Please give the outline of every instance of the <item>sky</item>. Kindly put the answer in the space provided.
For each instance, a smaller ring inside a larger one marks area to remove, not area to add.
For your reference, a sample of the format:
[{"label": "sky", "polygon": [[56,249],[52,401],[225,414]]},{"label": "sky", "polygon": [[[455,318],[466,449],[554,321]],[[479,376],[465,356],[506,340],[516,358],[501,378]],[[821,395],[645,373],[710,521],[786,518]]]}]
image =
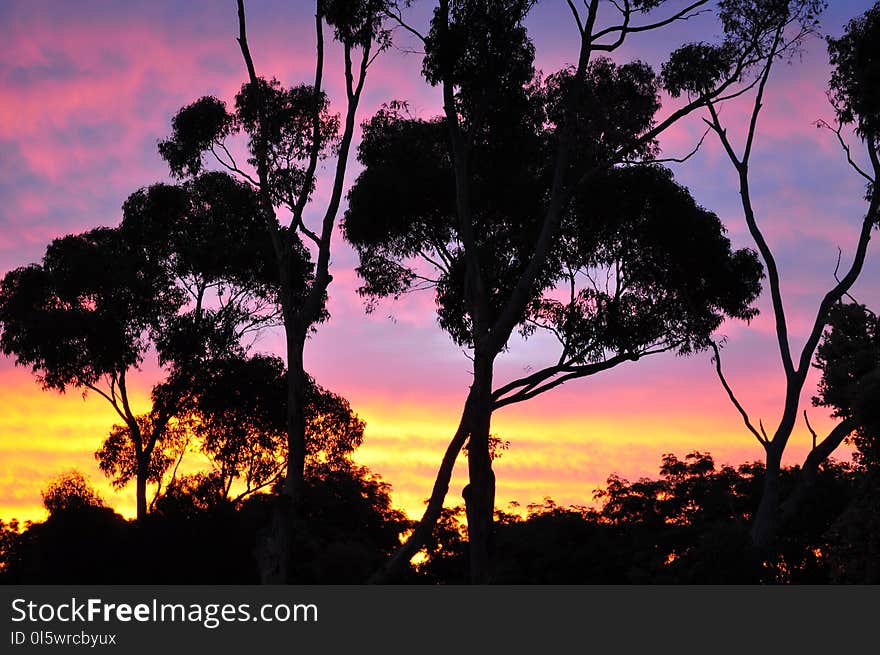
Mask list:
[{"label": "sky", "polygon": [[[0,66],[0,274],[39,260],[51,239],[99,226],[118,224],[124,199],[140,187],[170,179],[155,145],[169,133],[171,118],[178,108],[205,94],[231,100],[247,75],[237,46],[235,1],[147,2],[3,0],[0,9],[6,44]],[[496,463],[497,505],[540,503],[547,496],[562,504],[590,504],[594,492],[612,472],[630,479],[656,475],[663,453],[711,452],[720,464],[762,459],[762,448],[747,432],[719,384],[707,352],[690,357],[657,356],[566,385],[529,402],[502,409],[493,417],[493,432],[511,444]],[[306,345],[306,367],[320,384],[346,397],[367,424],[365,441],[355,458],[392,485],[394,503],[414,517],[420,513],[467,393],[470,361],[437,326],[432,296],[413,294],[367,315],[357,294],[356,256],[337,234],[333,242],[330,319]],[[814,37],[799,58],[775,68],[766,96],[751,168],[756,215],[778,260],[794,351],[798,352],[824,292],[833,285],[839,247],[843,267],[849,262],[864,209],[864,190],[829,131],[816,129],[815,120],[834,118],[825,94],[829,72],[823,41]],[[41,519],[40,490],[61,473],[77,468],[126,516],[134,515],[134,489],[111,490],[93,457],[114,421],[114,412],[100,396],[42,391],[29,372],[0,355],[0,518]],[[762,313],[750,323],[726,323],[721,329],[725,373],[755,422],[774,427],[782,406],[783,378],[766,292],[757,303]],[[258,73],[293,85],[313,78],[314,36],[311,2],[248,1],[249,39]],[[395,47],[382,54],[370,69],[358,118],[363,121],[390,99],[407,100],[414,114],[428,118],[440,112],[440,94],[420,77],[421,62],[411,40],[400,34]],[[753,247],[744,222],[733,170],[711,134],[696,155],[673,170],[701,204],[719,214],[735,247]],[[536,45],[537,67],[548,75],[577,57],[576,32],[563,0],[542,0],[527,24]],[[615,56],[620,61],[640,58],[656,66],[681,42],[714,39],[720,30],[706,14],[654,34],[635,35]],[[534,339],[525,344],[515,339],[496,367],[496,383],[517,377],[554,356],[548,341]],[[680,123],[660,140],[666,156],[681,156],[692,149],[705,128],[697,114]],[[853,295],[868,306],[880,306],[880,254],[874,244]],[[871,2],[839,0],[824,14],[822,33],[839,34],[847,20],[869,9]],[[329,49],[325,80],[332,104],[340,112],[344,98],[339,51]],[[721,110],[734,141],[741,143],[746,104],[730,101]],[[802,399],[815,429],[827,431],[834,421],[822,409],[809,406],[817,378],[811,374]],[[159,372],[149,360],[131,383],[141,409]],[[801,462],[811,444],[808,430],[800,423],[786,452],[786,464]],[[446,503],[459,505],[466,475],[460,460]],[[280,335],[267,333],[256,345],[261,351],[282,352]],[[431,3],[415,2],[412,24],[423,26]],[[313,218],[328,195],[326,186],[318,186]],[[353,160],[346,178],[350,184],[359,169]]]}]

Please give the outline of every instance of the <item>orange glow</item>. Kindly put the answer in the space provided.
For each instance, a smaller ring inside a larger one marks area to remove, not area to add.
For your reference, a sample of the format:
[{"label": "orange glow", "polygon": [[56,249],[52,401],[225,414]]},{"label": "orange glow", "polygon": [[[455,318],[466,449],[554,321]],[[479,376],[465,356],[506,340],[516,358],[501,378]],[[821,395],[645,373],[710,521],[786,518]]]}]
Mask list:
[{"label": "orange glow", "polygon": [[[495,463],[497,479],[497,508],[508,510],[513,500],[523,508],[551,496],[559,504],[591,505],[594,492],[613,472],[629,479],[656,475],[663,452],[684,455],[695,450],[712,453],[717,465],[762,459],[760,448],[729,413],[710,406],[684,420],[675,408],[640,407],[638,412],[625,412],[614,405],[592,415],[576,413],[567,399],[550,396],[496,413],[492,432],[511,443]],[[105,400],[92,393],[85,400],[76,392],[64,394],[42,391],[26,371],[18,370],[0,374],[0,392],[5,400],[5,410],[0,417],[0,519],[41,520],[45,517],[40,494],[50,480],[73,468],[82,471],[108,502],[126,517],[134,517],[134,486],[118,491],[112,489],[97,467],[93,454],[118,418]],[[421,515],[445,448],[455,429],[460,410],[449,397],[429,403],[410,398],[390,406],[385,398],[364,398],[353,407],[368,424],[364,442],[354,458],[393,485],[393,502],[414,519]],[[465,457],[458,458],[446,505],[462,504],[460,493],[467,476]],[[791,464],[806,456],[808,441],[793,439],[786,458]],[[137,412],[149,407],[146,390],[135,386],[131,394]],[[819,416],[813,422],[818,430],[827,427]],[[198,463],[191,457],[190,468]]]}]

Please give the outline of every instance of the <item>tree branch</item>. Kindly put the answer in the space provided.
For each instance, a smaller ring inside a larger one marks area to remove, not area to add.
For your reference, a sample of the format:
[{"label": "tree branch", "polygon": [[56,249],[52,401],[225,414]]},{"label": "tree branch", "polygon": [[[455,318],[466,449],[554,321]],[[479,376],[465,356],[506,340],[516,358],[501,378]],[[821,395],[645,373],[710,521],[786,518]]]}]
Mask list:
[{"label": "tree branch", "polygon": [[728,383],[722,371],[721,362],[720,351],[716,343],[712,340],[711,345],[713,351],[716,371],[723,387],[727,393],[730,400],[741,416],[746,426],[749,430],[762,445],[766,447],[768,443],[767,437],[761,435],[751,422],[747,412],[737,399],[732,389]]},{"label": "tree branch", "polygon": [[[616,40],[613,44],[599,45],[592,45],[593,49],[597,51],[612,51],[621,46],[628,34],[643,32],[658,29],[679,20],[687,20],[704,12],[693,12],[699,7],[706,4],[709,0],[698,0],[675,14],[663,20],[648,24],[637,26],[629,26],[631,12],[624,11],[624,20],[622,24],[610,27],[600,31],[591,37],[593,42],[605,36],[615,33],[620,33]],[[626,2],[627,8],[630,2]]]}]

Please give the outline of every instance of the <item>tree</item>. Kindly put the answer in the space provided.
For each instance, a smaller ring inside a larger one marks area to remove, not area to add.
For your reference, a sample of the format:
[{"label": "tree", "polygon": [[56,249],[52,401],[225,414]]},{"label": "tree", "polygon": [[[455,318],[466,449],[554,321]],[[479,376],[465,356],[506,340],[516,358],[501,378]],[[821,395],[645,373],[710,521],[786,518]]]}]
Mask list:
[{"label": "tree", "polygon": [[60,512],[79,511],[88,508],[102,508],[106,507],[103,500],[88,483],[82,473],[74,471],[60,477],[52,482],[42,493],[44,508],[52,515]]},{"label": "tree", "polygon": [[[455,435],[446,450],[423,520],[377,580],[385,579],[419,550],[439,517],[457,453],[468,443],[469,484],[465,487],[472,581],[489,582],[495,481],[488,449],[492,411],[502,406],[528,399],[571,379],[593,374],[652,353],[670,350],[684,354],[707,347],[709,335],[726,315],[749,319],[761,272],[752,253],[732,251],[719,222],[657,165],[658,135],[709,99],[724,97],[765,54],[756,43],[728,39],[724,52],[729,63],[689,100],[660,120],[659,79],[645,63],[617,64],[595,54],[617,50],[631,34],[653,30],[693,15],[705,2],[696,2],[653,23],[632,23],[662,2],[624,3],[620,24],[599,25],[599,2],[587,3],[586,17],[568,2],[581,37],[577,65],[540,80],[533,68],[534,48],[522,22],[534,3],[527,0],[498,2],[441,0],[425,36],[395,16],[425,47],[423,73],[429,83],[442,88],[444,114],[427,121],[407,116],[405,103],[391,103],[366,124],[359,156],[365,168],[350,193],[344,232],[360,253],[364,295],[370,300],[425,288],[435,289],[440,326],[458,343],[473,350],[473,379]],[[517,327],[527,336],[536,329],[547,329],[562,342],[559,360],[526,377],[494,387],[494,364]],[[705,75],[709,68],[697,52],[674,63],[679,84]],[[741,8],[735,3],[721,3],[733,15]]]},{"label": "tree", "polygon": [[48,248],[42,263],[7,272],[0,287],[0,345],[6,355],[15,355],[17,364],[30,367],[44,389],[63,391],[70,387],[94,391],[110,402],[132,431],[139,468],[137,495],[138,517],[146,516],[146,470],[151,445],[144,442],[129,405],[126,374],[140,364],[149,346],[148,332],[159,323],[161,314],[171,314],[181,307],[183,299],[162,270],[135,248],[116,229],[100,228],[86,233],[55,240]]},{"label": "tree", "polygon": [[[876,565],[879,543],[875,535],[880,522],[880,465],[880,418],[877,407],[880,379],[880,321],[868,308],[855,302],[842,302],[833,308],[829,316],[828,326],[816,351],[815,365],[823,372],[813,404],[829,408],[842,425],[846,425],[847,439],[857,448],[854,454],[857,476],[857,489],[851,502],[832,525],[825,545],[833,582],[877,583],[880,573]],[[818,447],[809,456],[798,485],[782,506],[783,519],[796,516],[805,500],[817,495],[814,490],[817,464],[809,462]]]},{"label": "tree", "polygon": [[[254,493],[283,481],[288,463],[285,413],[286,375],[282,361],[275,357],[258,355],[250,358],[223,361],[214,366],[196,391],[192,411],[193,433],[200,443],[199,450],[209,458],[221,483],[222,495],[234,504]],[[365,424],[354,412],[346,399],[324,388],[308,376],[305,397],[306,443],[306,472],[321,467],[333,470],[351,467],[350,455],[362,443]],[[234,496],[229,496],[236,481],[240,484]]]},{"label": "tree", "polygon": [[[768,56],[760,67],[744,144],[740,150],[736,149],[722,121],[715,102],[708,102],[709,124],[720,140],[736,172],[745,221],[767,271],[767,281],[772,303],[778,348],[786,381],[780,422],[768,435],[760,424],[757,429],[724,377],[717,348],[715,354],[718,374],[725,389],[753,436],[760,442],[766,453],[766,470],[762,499],[752,527],[752,542],[757,551],[768,554],[774,546],[779,528],[781,499],[779,485],[782,455],[798,419],[800,399],[814,354],[836,304],[846,295],[861,273],[872,231],[878,225],[878,196],[874,191],[880,170],[878,139],[880,135],[880,103],[877,98],[878,63],[872,53],[880,33],[880,9],[877,5],[861,18],[851,21],[843,38],[828,40],[831,62],[835,69],[830,82],[830,97],[837,114],[838,126],[834,128],[819,122],[834,131],[853,169],[868,182],[867,206],[849,268],[837,282],[822,298],[805,341],[797,354],[793,353],[781,289],[779,268],[759,222],[752,200],[750,186],[750,162],[766,87],[774,64],[796,50],[798,41],[787,36],[788,30],[795,29],[798,37],[813,31],[822,2],[780,3],[746,14],[751,22],[766,22],[762,45]],[[814,475],[817,465],[833,451],[855,427],[850,418],[845,417],[813,449],[803,467],[804,476]],[[866,171],[856,163],[842,133],[843,127],[852,124],[864,145],[871,167]],[[802,497],[799,493],[786,502],[786,516],[793,516]]]},{"label": "tree", "polygon": [[44,506],[50,515],[43,523],[30,523],[7,544],[9,549],[4,555],[6,580],[13,584],[109,584],[118,579],[107,562],[120,562],[126,567],[137,561],[132,555],[127,536],[130,523],[107,506],[81,473],[73,470],[52,480],[42,494]]},{"label": "tree", "polygon": [[[181,109],[173,119],[173,134],[159,145],[160,154],[168,161],[172,174],[183,179],[203,170],[205,153],[210,153],[213,161],[249,183],[258,193],[264,229],[271,240],[272,252],[253,266],[274,268],[286,341],[287,376],[286,421],[288,463],[282,493],[271,531],[263,545],[262,567],[264,583],[287,583],[292,519],[297,513],[307,454],[305,416],[307,377],[302,363],[306,337],[328,317],[325,305],[328,286],[332,279],[329,269],[331,238],[342,195],[356,114],[370,64],[389,41],[381,28],[381,11],[387,3],[382,0],[318,0],[315,13],[316,53],[314,83],[285,88],[279,81],[258,76],[247,38],[244,1],[238,0],[239,43],[249,78],[235,98],[235,109],[231,113],[220,99],[206,96]],[[324,25],[331,27],[343,51],[346,109],[341,125],[339,117],[329,112],[329,102],[324,90]],[[310,228],[306,219],[316,182],[318,161],[335,154],[336,163],[330,196],[318,228]],[[248,167],[240,168],[226,143],[229,137],[240,132],[248,136]],[[275,207],[289,210],[289,219],[280,218]],[[311,246],[315,259],[312,264],[303,241]]]},{"label": "tree", "polygon": [[[185,398],[178,404],[176,414],[165,429],[165,436],[153,451],[149,479],[156,487],[150,511],[168,494],[202,498],[199,503],[207,507],[223,502],[236,507],[253,494],[278,487],[283,481],[288,460],[285,417],[286,373],[282,360],[273,356],[257,354],[212,359],[201,364],[198,375],[193,377]],[[330,471],[352,467],[351,454],[363,441],[365,424],[352,409],[347,400],[317,384],[309,375],[306,393],[306,471],[323,467]],[[129,431],[123,426],[115,426],[97,458],[115,486],[122,487],[135,475],[136,466]],[[183,477],[177,475],[183,461],[197,452],[209,461],[209,469]],[[139,417],[143,423],[150,417]]]},{"label": "tree", "polygon": [[[93,391],[108,401],[124,424],[113,430],[97,456],[102,468],[119,485],[136,480],[137,517],[142,520],[148,512],[147,488],[167,467],[156,446],[169,436],[201,366],[209,359],[242,352],[241,336],[274,320],[274,289],[250,263],[267,243],[263,232],[252,229],[259,216],[254,192],[225,175],[208,173],[179,186],[157,185],[137,191],[124,203],[122,224],[114,228],[100,228],[52,241],[41,263],[9,271],[0,284],[0,346],[5,354],[15,356],[17,365],[29,366],[44,389]],[[136,417],[130,402],[127,376],[153,352],[169,376],[152,390],[152,407],[147,415]]]},{"label": "tree", "polygon": [[21,538],[21,527],[18,520],[14,519],[7,521],[0,519],[0,581],[5,582],[9,575],[9,569],[15,566],[15,557]]},{"label": "tree", "polygon": [[842,303],[833,309],[829,317],[829,325],[817,349],[815,365],[822,373],[817,396],[813,398],[813,405],[831,408],[835,417],[854,422],[856,427],[850,434],[857,449],[860,463],[868,467],[877,467],[880,462],[880,413],[876,401],[880,388],[880,319],[865,306],[857,303]]}]

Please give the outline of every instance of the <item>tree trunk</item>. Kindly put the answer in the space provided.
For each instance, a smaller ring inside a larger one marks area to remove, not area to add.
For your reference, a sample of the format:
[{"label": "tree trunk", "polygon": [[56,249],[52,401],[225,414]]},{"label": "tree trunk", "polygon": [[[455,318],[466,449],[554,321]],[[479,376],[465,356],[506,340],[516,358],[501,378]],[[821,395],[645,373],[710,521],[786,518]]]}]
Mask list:
[{"label": "tree trunk", "polygon": [[761,499],[753,522],[751,534],[753,546],[762,558],[767,555],[772,547],[777,534],[779,518],[779,502],[780,496],[779,481],[781,466],[782,448],[775,447],[772,443],[767,445],[766,469]]},{"label": "tree trunk", "polygon": [[785,404],[781,420],[771,440],[764,443],[766,454],[766,463],[765,476],[761,499],[753,521],[751,533],[753,546],[758,556],[764,559],[770,554],[775,542],[779,527],[780,517],[780,496],[779,481],[781,469],[781,459],[796,422],[800,393],[803,387],[803,375],[793,373],[788,375]]},{"label": "tree trunk", "polygon": [[143,453],[138,452],[137,456],[136,491],[136,518],[139,523],[143,521],[146,517],[148,512],[147,497],[148,460]]},{"label": "tree trunk", "polygon": [[305,331],[296,326],[287,327],[287,411],[288,465],[283,490],[283,494],[295,501],[300,495],[304,480],[306,447],[305,428],[305,415],[304,411],[306,379],[303,357],[305,338]]},{"label": "tree trunk", "polygon": [[258,545],[256,556],[262,584],[287,584],[291,581],[290,568],[292,553],[294,525],[300,513],[301,494],[304,481],[305,459],[305,374],[303,360],[305,330],[300,328],[300,322],[286,315],[285,328],[287,344],[287,397],[286,420],[288,443],[287,469],[282,491],[276,501],[271,522]]},{"label": "tree trunk", "polygon": [[473,408],[470,419],[471,430],[468,445],[468,459],[469,483],[463,491],[466,508],[470,557],[470,579],[473,584],[488,584],[492,578],[491,564],[494,520],[495,483],[489,448],[489,438],[492,408],[491,393],[493,358],[476,353],[474,365],[474,381],[470,391],[473,396]]},{"label": "tree trunk", "polygon": [[369,580],[368,584],[387,584],[395,581],[412,558],[429,540],[440,517],[457,457],[469,435],[472,400],[472,393],[468,394],[457,431],[448,445],[436,477],[426,509],[422,517],[405,543],[400,546],[394,554]]}]

